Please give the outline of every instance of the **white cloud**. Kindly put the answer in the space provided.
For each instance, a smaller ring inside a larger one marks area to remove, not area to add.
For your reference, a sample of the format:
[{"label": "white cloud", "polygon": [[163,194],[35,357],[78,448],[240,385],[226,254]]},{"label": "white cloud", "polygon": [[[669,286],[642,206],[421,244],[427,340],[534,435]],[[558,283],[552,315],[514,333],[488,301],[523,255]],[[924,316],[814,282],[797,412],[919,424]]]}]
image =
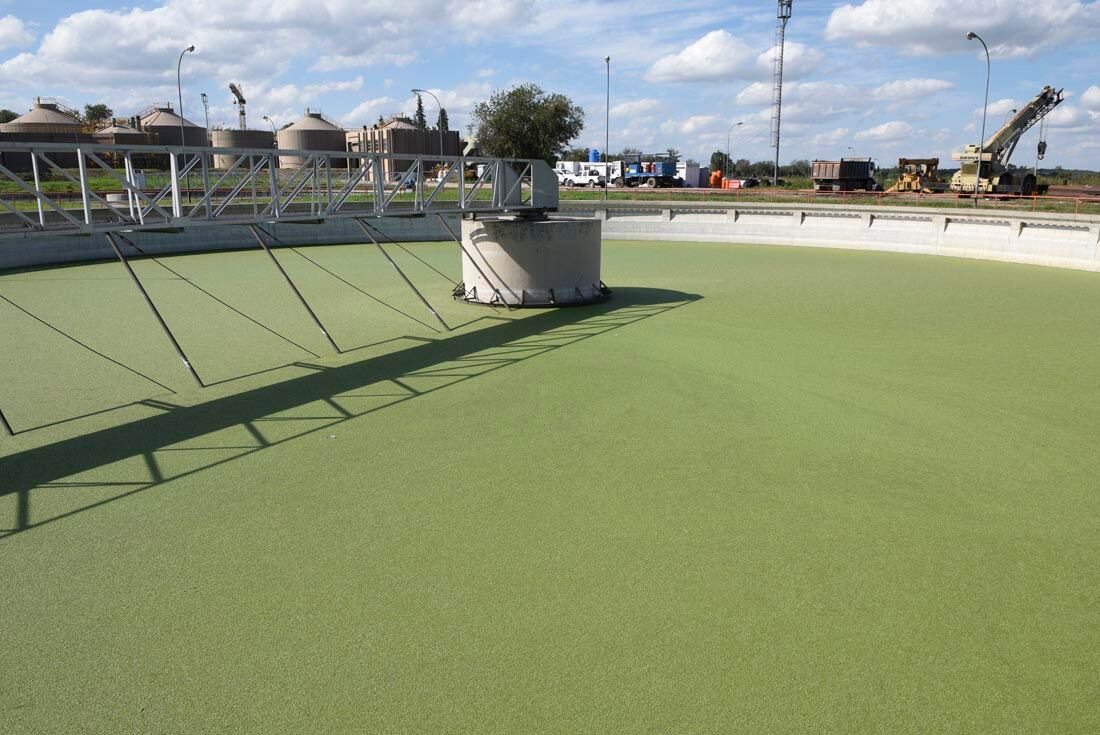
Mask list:
[{"label": "white cloud", "polygon": [[917,132],[909,122],[895,120],[887,122],[869,129],[856,133],[854,137],[859,140],[864,140],[878,142],[887,142],[896,141],[911,137]]},{"label": "white cloud", "polygon": [[1100,111],[1100,86],[1092,85],[1081,95],[1080,102],[1085,108],[1096,111]]},{"label": "white cloud", "polygon": [[879,86],[872,90],[872,97],[878,100],[889,101],[901,101],[917,99],[954,88],[954,84],[950,81],[930,78],[913,78],[893,81]]},{"label": "white cloud", "polygon": [[634,117],[648,113],[663,106],[659,101],[651,98],[643,98],[636,100],[628,101],[611,107],[610,114],[613,117],[618,117],[627,116]]},{"label": "white cloud", "polygon": [[[784,45],[784,79],[798,79],[806,76],[819,66],[824,59],[824,55],[818,50],[796,41],[787,41]],[[757,55],[756,63],[757,75],[767,79],[773,74],[775,50],[773,46]]]},{"label": "white cloud", "polygon": [[26,27],[22,20],[13,15],[8,15],[0,18],[0,50],[22,47],[29,45],[34,41],[35,37]]},{"label": "white cloud", "polygon": [[653,82],[682,82],[715,81],[737,78],[752,78],[757,75],[756,66],[757,53],[744,41],[723,30],[711,32],[691,43],[680,52],[663,57],[654,63],[646,73],[645,78]]},{"label": "white cloud", "polygon": [[991,55],[1002,57],[1025,56],[1069,42],[1091,40],[1100,26],[1100,3],[1084,4],[1078,0],[985,0],[979,3],[963,3],[951,0],[865,0],[857,4],[848,3],[832,11],[825,28],[825,39],[832,41],[854,41],[860,45],[882,45],[913,55],[926,55],[970,49],[980,53],[980,44],[965,39],[967,31],[974,31],[986,39]]},{"label": "white cloud", "polygon": [[346,114],[341,117],[341,122],[350,127],[356,128],[363,125],[371,125],[381,116],[385,116],[397,113],[400,102],[392,97],[379,97],[363,101]]},{"label": "white cloud", "polygon": [[[994,118],[999,116],[1003,116],[1019,108],[1019,103],[1010,98],[1004,98],[989,103],[986,113],[988,118]],[[974,110],[973,115],[976,117],[981,117],[983,113],[983,108],[979,107]]]}]

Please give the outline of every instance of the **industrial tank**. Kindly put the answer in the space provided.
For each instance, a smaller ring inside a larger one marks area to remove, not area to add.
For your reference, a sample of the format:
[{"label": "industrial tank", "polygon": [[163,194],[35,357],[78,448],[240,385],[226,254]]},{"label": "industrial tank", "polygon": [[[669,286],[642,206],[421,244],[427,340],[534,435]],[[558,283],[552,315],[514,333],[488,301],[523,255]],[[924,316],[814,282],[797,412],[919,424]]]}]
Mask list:
[{"label": "industrial tank", "polygon": [[[271,131],[251,129],[215,129],[212,133],[212,145],[216,148],[247,148],[269,150],[275,148],[275,136]],[[213,163],[215,169],[226,169],[231,167],[239,157],[235,154],[214,154]]]},{"label": "industrial tank", "polygon": [[[176,146],[180,145],[202,147],[207,146],[207,132],[205,128],[197,125],[181,117],[174,112],[170,104],[153,106],[140,114],[140,121],[141,129],[147,132],[155,134],[160,145],[169,145]],[[181,143],[181,123],[182,127],[183,138]]]},{"label": "industrial tank", "polygon": [[[327,151],[345,151],[346,135],[345,130],[324,116],[321,112],[307,109],[304,118],[278,132],[278,149],[284,150]],[[280,156],[280,168],[293,168],[304,164],[304,159],[299,156]],[[343,165],[342,161],[333,160],[333,165]]]},{"label": "industrial tank", "polygon": [[105,145],[155,145],[157,140],[152,133],[141,131],[124,124],[114,124],[96,131],[93,135],[95,143]]},{"label": "industrial tank", "polygon": [[[0,142],[23,143],[92,143],[95,139],[85,130],[85,125],[76,112],[51,99],[38,97],[34,99],[33,109],[8,123],[0,124]],[[30,154],[20,153],[0,153],[0,163],[16,171],[31,171]],[[74,168],[77,164],[75,155],[52,153],[49,158],[62,168]]]}]

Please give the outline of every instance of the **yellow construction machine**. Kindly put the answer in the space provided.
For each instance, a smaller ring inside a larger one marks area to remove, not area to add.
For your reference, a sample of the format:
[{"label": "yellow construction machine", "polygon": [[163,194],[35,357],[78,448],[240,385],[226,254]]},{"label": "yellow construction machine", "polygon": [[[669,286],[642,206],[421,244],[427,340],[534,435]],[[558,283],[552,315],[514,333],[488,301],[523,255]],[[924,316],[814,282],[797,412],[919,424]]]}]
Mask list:
[{"label": "yellow construction machine", "polygon": [[898,165],[900,173],[899,179],[886,192],[914,192],[933,193],[946,191],[948,184],[940,180],[938,176],[939,158],[912,159],[908,158],[899,158]]}]

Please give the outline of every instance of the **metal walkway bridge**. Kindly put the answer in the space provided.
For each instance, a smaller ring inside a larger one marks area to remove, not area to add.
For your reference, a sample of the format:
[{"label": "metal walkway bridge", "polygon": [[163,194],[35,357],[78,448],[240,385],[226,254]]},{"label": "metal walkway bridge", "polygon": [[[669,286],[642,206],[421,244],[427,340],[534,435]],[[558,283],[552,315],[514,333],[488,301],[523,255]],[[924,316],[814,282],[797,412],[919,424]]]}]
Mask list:
[{"label": "metal walkway bridge", "polygon": [[493,213],[553,210],[558,206],[557,178],[543,160],[324,151],[57,143],[0,143],[0,226],[0,237],[105,233],[140,230],[167,230],[216,225],[253,225],[262,223],[463,213]]}]

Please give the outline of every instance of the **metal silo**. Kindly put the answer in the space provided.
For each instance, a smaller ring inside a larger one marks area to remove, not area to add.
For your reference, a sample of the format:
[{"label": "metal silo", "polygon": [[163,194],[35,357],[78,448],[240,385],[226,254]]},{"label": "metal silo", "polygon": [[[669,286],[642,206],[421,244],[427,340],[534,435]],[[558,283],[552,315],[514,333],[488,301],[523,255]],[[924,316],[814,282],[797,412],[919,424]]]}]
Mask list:
[{"label": "metal silo", "polygon": [[[139,114],[141,129],[147,132],[155,134],[160,145],[181,145],[203,147],[207,146],[207,132],[205,128],[197,125],[177,115],[169,103],[164,105],[156,105]],[[181,122],[182,124],[182,143],[181,140]]]},{"label": "metal silo", "polygon": [[[214,129],[212,133],[212,143],[214,148],[247,148],[269,150],[275,148],[275,135],[270,131],[251,129]],[[215,169],[225,169],[231,167],[237,160],[237,155],[223,155],[215,154],[213,160]]]},{"label": "metal silo", "polygon": [[[283,129],[278,132],[278,149],[285,150],[326,151],[345,151],[346,134],[343,128],[327,118],[319,111],[307,109],[304,117],[297,122]],[[297,156],[280,156],[280,168],[292,168],[302,165],[305,160]],[[343,165],[343,161],[333,160],[333,166]]]},{"label": "metal silo", "polygon": [[[30,111],[8,123],[0,124],[0,141],[26,143],[91,143],[95,141],[77,112],[65,107],[54,99],[37,97]],[[2,155],[2,163],[13,170],[26,171],[31,169],[30,155],[16,153]],[[77,165],[75,156],[54,153],[49,157],[59,166],[69,168]]]}]

